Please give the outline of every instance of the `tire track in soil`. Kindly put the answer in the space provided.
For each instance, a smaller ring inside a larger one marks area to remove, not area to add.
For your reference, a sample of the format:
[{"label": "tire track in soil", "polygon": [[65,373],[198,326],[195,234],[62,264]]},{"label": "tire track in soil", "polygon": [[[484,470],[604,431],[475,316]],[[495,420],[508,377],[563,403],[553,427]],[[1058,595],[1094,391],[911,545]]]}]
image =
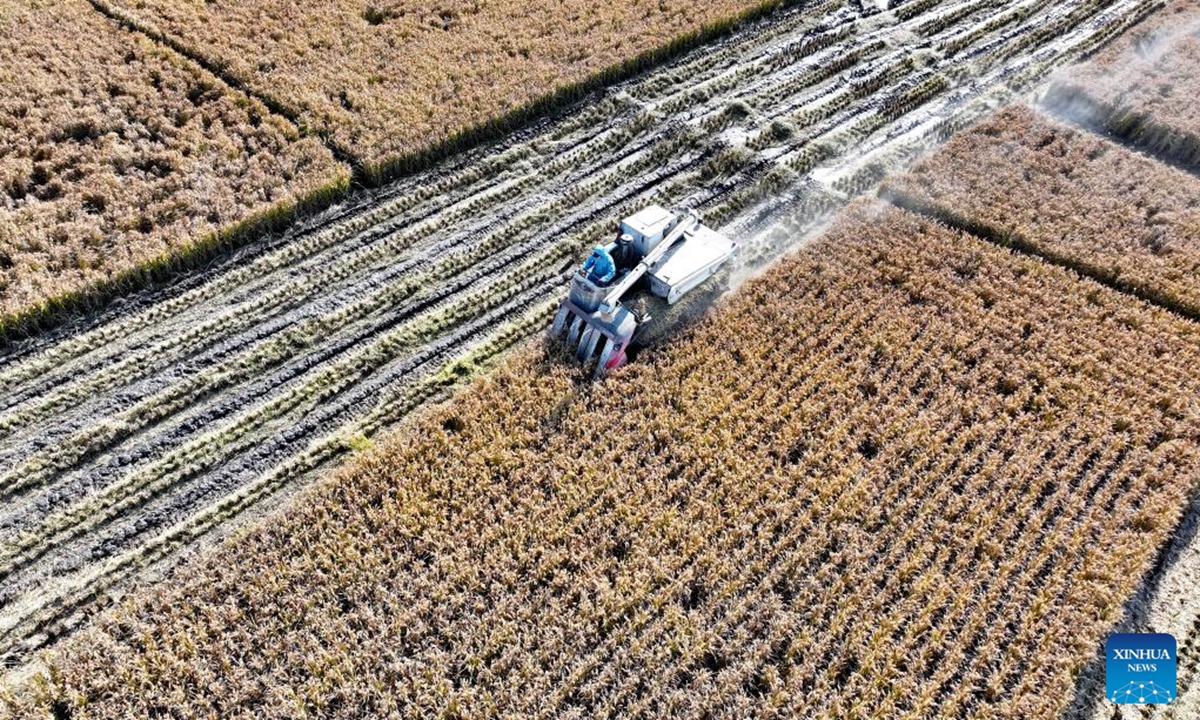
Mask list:
[{"label": "tire track in soil", "polygon": [[585,107],[338,207],[203,274],[12,350],[0,363],[0,659],[11,667],[76,627],[135,580],[153,578],[198,542],[210,542],[297,488],[371,434],[439,397],[512,345],[541,330],[581,250],[609,232],[616,219],[646,202],[693,205],[745,242],[746,272],[762,266],[847,200],[973,118],[1109,38],[1158,4],[1150,0],[1077,0],[1062,3],[963,0],[935,4],[905,19],[855,3],[825,2],[786,12],[594,97]]}]

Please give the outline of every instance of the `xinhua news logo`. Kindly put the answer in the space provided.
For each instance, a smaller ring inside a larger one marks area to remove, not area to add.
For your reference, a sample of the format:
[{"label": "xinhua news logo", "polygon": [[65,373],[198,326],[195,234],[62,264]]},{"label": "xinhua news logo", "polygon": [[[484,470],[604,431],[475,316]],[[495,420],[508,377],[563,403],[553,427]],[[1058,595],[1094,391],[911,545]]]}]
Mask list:
[{"label": "xinhua news logo", "polygon": [[1106,695],[1111,702],[1121,704],[1167,704],[1174,701],[1176,690],[1176,640],[1171,634],[1114,634],[1109,637],[1105,645],[1106,661]]}]

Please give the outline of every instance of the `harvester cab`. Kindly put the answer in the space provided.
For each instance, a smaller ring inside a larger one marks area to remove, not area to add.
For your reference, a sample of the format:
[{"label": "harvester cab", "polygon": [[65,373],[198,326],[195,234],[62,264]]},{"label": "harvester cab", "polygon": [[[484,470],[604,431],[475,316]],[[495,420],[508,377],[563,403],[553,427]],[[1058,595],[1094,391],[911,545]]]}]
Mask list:
[{"label": "harvester cab", "polygon": [[701,223],[698,214],[689,209],[674,213],[655,204],[621,221],[616,241],[598,246],[572,277],[568,296],[562,300],[550,330],[551,338],[559,338],[565,333],[568,345],[574,347],[579,363],[589,362],[599,348],[595,376],[600,377],[627,362],[627,350],[645,336],[648,327],[665,323],[672,307],[685,295],[724,289],[719,273],[738,252],[737,244]]}]

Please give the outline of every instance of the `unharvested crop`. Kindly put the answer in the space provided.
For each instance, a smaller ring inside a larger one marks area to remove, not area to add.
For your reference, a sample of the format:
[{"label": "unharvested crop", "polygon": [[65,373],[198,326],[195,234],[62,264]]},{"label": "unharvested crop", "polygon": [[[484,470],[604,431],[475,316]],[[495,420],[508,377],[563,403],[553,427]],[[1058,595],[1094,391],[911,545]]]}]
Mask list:
[{"label": "unharvested crop", "polygon": [[271,101],[360,161],[372,175],[386,174],[390,161],[419,151],[555,93],[559,89],[674,43],[687,44],[689,35],[730,21],[741,13],[775,3],[762,0],[630,0],[606,3],[572,0],[547,4],[510,0],[488,3],[460,0],[432,4],[408,0],[384,0],[379,2],[307,0],[291,4],[268,0],[198,3],[185,0],[107,1],[115,13],[201,57]]},{"label": "unharvested crop", "polygon": [[1060,72],[1047,97],[1048,103],[1059,111],[1106,128],[1113,133],[1173,160],[1192,165],[1200,164],[1200,86],[1196,70],[1200,63],[1200,3],[1196,0],[1178,0],[1128,32],[1088,62]]},{"label": "unharvested crop", "polygon": [[295,202],[344,185],[349,174],[316,139],[300,139],[294,127],[272,115],[261,104],[223,86],[217,79],[175,53],[117,27],[82,0],[39,0],[4,4],[0,17],[0,53],[6,59],[0,69],[0,314],[11,315],[162,262],[166,255],[220,240],[214,234],[287,214]]},{"label": "unharvested crop", "polygon": [[178,717],[635,717],[1053,717],[1069,698],[1073,671],[1089,658],[1176,523],[1200,465],[1199,336],[1194,325],[1071,273],[895,209],[862,207],[822,240],[748,285],[685,338],[595,386],[577,382],[569,365],[531,352],[391,439],[278,517],[180,573],[177,580],[120,605],[52,661],[55,672],[13,712],[71,711],[74,718],[167,715]]},{"label": "unharvested crop", "polygon": [[1050,120],[1027,107],[1017,106],[1002,111],[993,118],[959,134],[933,156],[917,165],[910,173],[885,182],[884,194],[995,239],[1027,248],[1094,277],[1194,317],[1200,317],[1200,179],[1090,134]]}]

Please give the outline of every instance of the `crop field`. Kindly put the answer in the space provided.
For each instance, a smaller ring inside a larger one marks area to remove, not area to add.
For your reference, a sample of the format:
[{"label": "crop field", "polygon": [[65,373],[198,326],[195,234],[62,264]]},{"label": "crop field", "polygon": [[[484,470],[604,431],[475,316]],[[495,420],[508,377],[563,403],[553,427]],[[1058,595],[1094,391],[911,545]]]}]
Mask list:
[{"label": "crop field", "polygon": [[[157,576],[181,557],[291,494],[334,462],[544,327],[563,287],[563,273],[593,239],[610,234],[613,220],[651,200],[670,205],[688,202],[744,239],[747,271],[762,265],[847,199],[991,106],[1110,39],[1157,7],[1152,1],[914,4],[892,14],[831,3],[784,12],[597,96],[576,112],[370,193],[311,220],[283,239],[265,239],[223,265],[11,350],[0,362],[0,656],[10,666],[70,633],[138,579]],[[796,213],[779,239],[778,205]]]},{"label": "crop field", "polygon": [[[263,83],[243,82],[225,61],[178,42],[102,0],[38,0],[6,4],[0,50],[15,61],[5,70],[0,158],[0,341],[23,336],[152,284],[166,284],[183,271],[201,268],[223,253],[344,198],[352,182],[381,183],[380,163],[362,159],[374,153],[390,159],[392,175],[440,147],[447,152],[572,98],[575,84],[598,84],[643,68],[769,7],[745,2],[683,3],[678,7],[638,0],[609,6],[598,16],[594,8],[557,5],[553,12],[531,12],[511,3],[501,8],[443,5],[436,12],[413,4],[372,5],[333,12],[327,3],[311,3],[305,11],[305,32],[297,35],[295,7],[282,12],[268,3],[190,6],[195,12],[216,12],[246,33],[236,57],[257,73],[289,59],[288,72],[270,73]],[[325,83],[302,97],[285,109],[273,95],[287,76]],[[203,28],[231,41],[230,26],[198,16],[187,32],[194,38]],[[360,65],[351,66],[333,44],[359,35]],[[333,128],[369,137],[341,148]],[[327,101],[319,119],[301,109],[316,101],[314,93]],[[283,23],[264,35],[264,16]],[[652,22],[634,34],[627,25]]]},{"label": "crop field", "polygon": [[389,163],[555,93],[560,88],[580,81],[718,25],[728,24],[749,10],[779,4],[768,0],[628,0],[600,4],[583,0],[568,0],[548,4],[507,0],[485,3],[460,0],[431,4],[416,0],[279,2],[275,0],[197,3],[186,0],[101,0],[107,12],[164,37],[272,102],[304,127],[319,133],[376,176]]},{"label": "crop field", "polygon": [[1095,278],[1200,319],[1200,177],[1050,119],[1026,106],[1014,106],[960,134],[907,174],[885,180],[884,192],[905,206],[920,207],[954,224],[968,226],[980,234],[1030,249]]},{"label": "crop field", "polygon": [[346,186],[350,173],[317,138],[300,138],[296,127],[270,114],[262,104],[223,86],[217,79],[183,57],[140,36],[120,30],[83,0],[38,0],[34,2],[5,2],[0,13],[0,52],[6,60],[0,70],[0,318],[6,318],[102,283],[120,283],[129,272],[163,263],[164,257],[182,248],[219,242],[218,230],[228,235],[262,226],[291,210],[300,198],[311,198]]},{"label": "crop field", "polygon": [[[1200,275],[1200,188],[1195,175],[1159,162],[1177,163],[1180,158],[1175,146],[1145,142],[1117,131],[1117,136],[1155,154],[1150,158],[1049,119],[1026,107],[1015,107],[960,135],[907,175],[887,179],[882,193],[902,205],[977,231],[997,242],[1021,248],[1196,320],[1198,295],[1195,281]],[[1159,561],[1160,566],[1132,596],[1117,630],[1125,632],[1167,632],[1179,642],[1178,699],[1173,705],[1141,709],[1140,717],[1180,719],[1200,716],[1200,536],[1200,495],[1194,491],[1189,517]],[[1064,717],[1100,720],[1113,717],[1113,706],[1104,699],[1104,665],[1094,660],[1081,674],[1076,696]],[[1193,28],[1197,9],[1181,2],[1162,20],[1155,16],[1150,27]],[[1060,78],[1051,85],[1046,104],[1052,111],[1094,127],[1103,127],[1055,98],[1062,90]],[[1175,58],[1191,71],[1183,73],[1163,59],[1157,67],[1162,76],[1173,75],[1181,82],[1194,82],[1195,65]],[[1129,36],[1144,39],[1147,32],[1138,29]],[[1191,7],[1191,14],[1180,13],[1179,7]]]},{"label": "crop field", "polygon": [[[1200,188],[1194,175],[1161,163],[1175,159],[1166,147],[1157,160],[1052,120],[1027,107],[1015,106],[960,134],[910,173],[887,179],[880,193],[896,203],[962,228],[969,228],[996,243],[1020,249],[1168,309],[1193,321],[1197,320],[1196,281],[1200,268],[1196,253],[1200,237]],[[1191,509],[1145,581],[1127,601],[1126,610],[1115,629],[1122,632],[1169,632],[1179,642],[1177,696],[1175,704],[1140,710],[1141,718],[1190,718],[1200,714],[1200,504],[1200,487],[1193,473]],[[1104,695],[1104,666],[1098,655],[1081,671],[1074,698],[1063,718],[1099,720],[1115,717]]]},{"label": "crop field", "polygon": [[267,523],[67,641],[51,679],[21,709],[68,708],[75,717],[139,717],[168,712],[185,717],[557,717],[1054,718],[1071,696],[1075,675],[1153,563],[1188,503],[1200,460],[1200,329],[1193,323],[1067,271],[895,208],[860,203],[824,237],[745,286],[704,322],[620,373],[620,388],[576,382],[570,366],[531,350],[404,431]]},{"label": "crop field", "polygon": [[1091,61],[1062,72],[1050,90],[1046,102],[1058,111],[1088,124],[1103,128],[1132,143],[1187,166],[1200,166],[1200,105],[1195,101],[1200,95],[1200,83],[1194,71],[1200,64],[1200,3],[1195,0],[1175,0],[1136,31],[1128,33],[1096,55]]}]

